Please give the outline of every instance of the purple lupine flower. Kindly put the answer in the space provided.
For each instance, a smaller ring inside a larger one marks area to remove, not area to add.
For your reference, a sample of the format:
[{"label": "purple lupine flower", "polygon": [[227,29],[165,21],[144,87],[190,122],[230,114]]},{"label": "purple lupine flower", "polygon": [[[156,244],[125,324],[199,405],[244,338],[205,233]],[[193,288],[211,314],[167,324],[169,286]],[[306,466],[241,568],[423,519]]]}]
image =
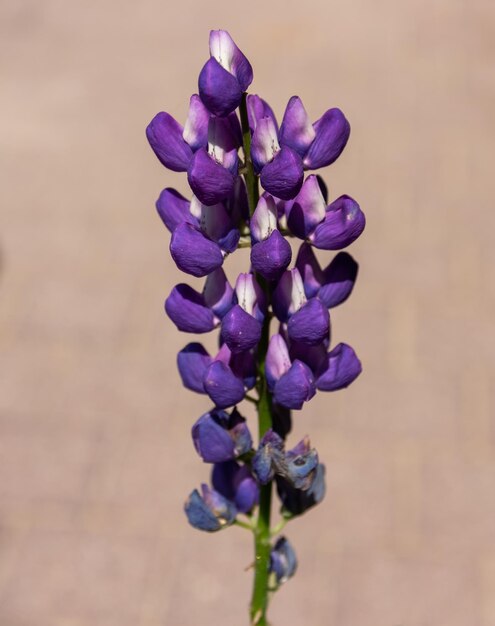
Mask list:
[{"label": "purple lupine flower", "polygon": [[172,116],[164,112],[158,113],[149,124],[146,132],[149,143],[162,164],[173,171],[187,171],[188,181],[195,195],[206,205],[213,205],[230,197],[233,193],[238,172],[238,157],[237,152],[243,142],[238,117],[233,113],[224,118],[212,117],[196,95],[192,95],[190,104],[188,118],[183,128]]},{"label": "purple lupine flower", "polygon": [[242,141],[242,137],[239,122],[236,114],[232,113],[226,118],[211,117],[208,126],[208,145],[197,150],[191,159],[188,169],[188,181],[195,195],[206,205],[213,205],[228,198],[233,194],[238,168],[238,157],[237,153]]},{"label": "purple lupine flower", "polygon": [[165,309],[168,316],[180,331],[200,334],[208,332],[220,325],[222,319],[232,306],[233,302],[233,291],[223,271],[220,267],[208,276],[202,293],[198,292],[184,282],[174,287],[165,302]]},{"label": "purple lupine flower", "polygon": [[283,323],[287,323],[287,333],[292,340],[314,345],[321,343],[329,336],[330,326],[330,319],[327,307],[318,298],[314,297],[307,300],[302,279],[298,269],[294,268],[283,273],[276,286],[273,299],[273,310],[278,319]]},{"label": "purple lupine flower", "polygon": [[274,574],[277,586],[281,585],[294,575],[297,569],[297,559],[294,551],[288,540],[283,536],[278,538],[270,553],[270,573]]},{"label": "purple lupine flower", "polygon": [[316,469],[314,477],[310,487],[306,490],[296,488],[292,485],[285,478],[278,476],[276,478],[277,492],[282,503],[282,514],[294,515],[301,515],[310,508],[320,503],[323,499],[326,491],[325,482],[325,465],[319,464]]},{"label": "purple lupine flower", "polygon": [[332,308],[344,302],[351,295],[358,273],[358,265],[351,255],[346,252],[339,252],[326,268],[322,270],[311,246],[307,243],[303,243],[300,247],[296,261],[296,266],[302,278],[306,297],[309,298],[317,296],[327,308]]},{"label": "purple lupine flower", "polygon": [[253,72],[250,63],[234,42],[229,33],[223,30],[212,30],[210,34],[209,46],[210,50],[210,58],[203,67],[199,76],[199,93],[202,101],[211,113],[218,116],[225,116],[235,110],[240,104],[243,92],[247,90],[253,79]]},{"label": "purple lupine flower", "polygon": [[199,203],[199,216],[198,225],[185,221],[179,224],[173,231],[170,246],[171,255],[180,270],[197,277],[207,276],[222,265],[226,255],[234,251],[239,243],[240,234],[237,225],[233,223],[232,219],[223,203],[219,203],[213,206],[209,206]]},{"label": "purple lupine flower", "polygon": [[153,151],[164,166],[173,171],[180,172],[187,171],[195,151],[207,145],[208,139],[208,127],[210,116],[209,112],[202,103],[198,95],[194,94],[190,100],[188,116],[184,127],[173,118],[170,114],[163,112],[158,113],[152,120],[146,130],[147,138]]},{"label": "purple lupine flower", "polygon": [[288,227],[294,235],[302,239],[308,239],[311,244],[317,248],[328,250],[339,250],[346,247],[356,240],[364,230],[366,222],[365,217],[357,202],[347,195],[343,195],[327,206],[316,175],[310,175],[306,179],[299,193],[292,201],[285,203]]},{"label": "purple lupine flower", "polygon": [[265,296],[255,277],[252,273],[241,273],[236,282],[235,293],[236,303],[223,318],[221,335],[223,339],[233,353],[245,352],[256,346],[260,339],[262,326],[267,306]]},{"label": "purple lupine flower", "polygon": [[255,170],[260,176],[260,183],[266,191],[275,196],[284,200],[288,200],[295,197],[301,188],[304,179],[303,162],[298,153],[289,146],[280,144],[278,136],[278,126],[274,115],[270,107],[257,96],[248,96],[252,135],[251,148],[251,156]]},{"label": "purple lupine flower", "polygon": [[298,96],[292,96],[289,101],[285,111],[280,130],[280,142],[292,148],[301,156],[305,169],[315,170],[331,164],[338,158],[345,147],[350,134],[350,125],[340,109],[334,108],[328,110],[312,125],[302,102]]},{"label": "purple lupine flower", "polygon": [[302,360],[298,359],[291,361],[286,343],[281,334],[276,334],[271,337],[266,357],[266,377],[268,386],[273,395],[275,402],[290,409],[301,409],[304,402],[309,400],[314,396],[316,391],[314,373]]},{"label": "purple lupine flower", "polygon": [[209,532],[214,532],[228,526],[234,522],[237,514],[235,505],[219,493],[205,484],[201,484],[201,495],[198,490],[194,490],[190,495],[184,506],[184,509],[190,524],[195,528]]},{"label": "purple lupine flower", "polygon": [[235,461],[227,461],[220,463],[216,463],[213,468],[212,475],[212,485],[216,491],[235,504],[238,511],[242,513],[249,513],[259,501],[259,488],[256,481],[247,465],[240,465]]},{"label": "purple lupine flower", "polygon": [[235,408],[230,415],[224,411],[220,410],[211,411],[201,416],[192,427],[192,435],[194,446],[204,462],[215,463],[232,460],[251,450],[252,444],[252,439],[245,420]]},{"label": "purple lupine flower", "polygon": [[348,386],[358,377],[362,370],[362,366],[354,350],[348,344],[340,343],[328,353],[324,364],[320,369],[316,384],[317,388],[322,391],[333,391],[345,388]]},{"label": "purple lupine flower", "polygon": [[189,389],[202,394],[206,392],[217,408],[224,409],[241,402],[247,390],[251,389],[256,383],[256,366],[254,352],[250,351],[235,355],[231,352],[227,345],[223,344],[215,357],[211,357],[201,344],[193,342],[189,344],[178,353],[177,360],[179,373],[184,386]]},{"label": "purple lupine flower", "polygon": [[361,364],[354,350],[346,344],[340,343],[327,353],[327,342],[314,346],[296,342],[291,342],[289,348],[283,336],[279,333],[271,337],[267,353],[265,368],[268,387],[272,391],[275,402],[289,409],[300,409],[305,401],[309,400],[314,396],[317,389],[321,391],[335,391],[347,387],[358,377],[362,370]]},{"label": "purple lupine flower", "polygon": [[199,293],[187,284],[181,283],[173,288],[165,303],[165,309],[167,314],[180,331],[200,334],[209,332],[219,325],[220,321],[214,314],[211,308],[207,306],[203,294]]},{"label": "purple lupine flower", "polygon": [[277,280],[291,262],[292,254],[290,245],[277,228],[277,207],[272,196],[266,194],[261,196],[250,222],[250,228],[253,245],[251,251],[251,262],[254,269],[265,278],[269,280]]},{"label": "purple lupine flower", "polygon": [[[183,283],[175,286],[165,302],[166,312],[180,331],[204,334],[220,326],[219,351],[212,355],[198,342],[189,343],[177,356],[179,374],[185,387],[209,397],[215,407],[200,417],[192,427],[193,444],[202,460],[212,464],[212,483],[192,492],[184,507],[191,526],[211,532],[234,523],[239,512],[249,515],[249,522],[238,520],[237,524],[255,531],[256,546],[269,545],[269,500],[264,485],[275,479],[284,519],[299,515],[322,500],[325,493],[324,468],[306,436],[289,450],[284,441],[291,428],[291,410],[298,410],[319,391],[335,391],[348,386],[361,373],[361,364],[354,350],[343,342],[331,348],[329,309],[343,303],[352,292],[359,266],[347,252],[339,252],[323,270],[313,249],[341,250],[358,238],[365,227],[365,217],[358,204],[346,194],[329,204],[326,185],[319,176],[309,175],[304,182],[304,172],[332,164],[345,149],[351,126],[338,108],[329,109],[312,125],[299,97],[289,99],[280,128],[271,107],[261,98],[245,93],[253,77],[251,65],[225,30],[210,32],[210,57],[199,75],[199,94],[191,97],[187,119],[183,127],[167,113],[158,113],[147,128],[149,143],[162,164],[172,170],[185,172],[194,195],[190,201],[173,189],[165,188],[156,202],[157,212],[171,233],[170,252],[179,269],[196,277],[207,277],[201,292]],[[256,576],[269,568],[269,585],[273,590],[293,575],[298,564],[293,549],[283,536],[271,548],[269,565],[263,557],[256,560]],[[249,243],[251,239],[251,271],[239,275],[233,290],[222,267],[226,256]],[[246,422],[235,407],[245,399],[257,403],[263,435],[256,451]],[[266,599],[255,597],[250,614],[266,622]],[[293,252],[284,234],[303,239],[294,268],[289,269]],[[279,319],[278,332],[270,337],[271,317]],[[258,399],[245,393],[255,387]],[[242,163],[237,152],[242,146],[244,154]],[[258,182],[266,192],[259,198]],[[236,111],[239,105],[242,129]],[[267,419],[273,427],[266,430]]]}]

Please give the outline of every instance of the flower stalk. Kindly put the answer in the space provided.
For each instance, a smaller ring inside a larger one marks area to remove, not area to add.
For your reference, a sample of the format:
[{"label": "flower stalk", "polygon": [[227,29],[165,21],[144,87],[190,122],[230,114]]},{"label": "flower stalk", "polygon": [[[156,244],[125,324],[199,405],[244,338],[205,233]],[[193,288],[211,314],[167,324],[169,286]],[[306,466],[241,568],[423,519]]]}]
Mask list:
[{"label": "flower stalk", "polygon": [[[162,165],[176,172],[185,172],[194,196],[189,200],[170,187],[161,192],[156,204],[158,214],[171,233],[170,253],[180,271],[205,280],[201,293],[183,282],[175,286],[166,300],[165,312],[180,331],[199,334],[220,330],[219,352],[211,355],[200,342],[190,342],[178,353],[177,366],[184,387],[208,397],[213,406],[196,420],[190,431],[197,454],[212,467],[210,481],[192,491],[183,508],[192,527],[214,533],[234,525],[254,533],[253,587],[249,612],[251,626],[267,626],[269,596],[297,572],[297,559],[290,542],[279,534],[287,523],[323,500],[325,492],[325,470],[307,436],[289,450],[285,443],[291,429],[292,411],[299,411],[316,393],[346,388],[361,373],[361,364],[353,349],[343,342],[330,349],[330,309],[346,301],[354,286],[359,266],[349,254],[340,251],[325,268],[321,268],[312,248],[341,251],[363,232],[366,220],[357,202],[345,195],[328,204],[326,185],[318,175],[303,173],[330,165],[337,159],[347,143],[351,126],[340,109],[329,109],[312,125],[299,97],[290,98],[280,125],[267,101],[246,92],[253,79],[251,64],[225,30],[210,32],[210,57],[199,74],[198,93],[191,96],[188,115],[184,127],[166,112],[158,113],[147,127],[147,139]],[[250,267],[231,284],[224,269],[228,257],[239,248],[250,248]],[[237,407],[246,401],[256,405],[259,440],[255,446],[249,426]],[[281,521],[271,529],[272,499],[277,495],[280,502]],[[291,270],[292,249],[286,238],[297,237],[303,241]],[[279,324],[273,333],[271,320]]]},{"label": "flower stalk", "polygon": [[[261,486],[257,522],[254,531],[254,548],[255,552],[254,571],[254,579],[250,611],[251,622],[253,626],[261,626],[266,625],[266,614],[268,606],[270,548],[270,526],[272,491],[272,480],[267,485]],[[258,348],[258,383],[257,387],[258,395],[257,409],[258,415],[258,431],[260,441],[272,425],[272,399],[266,383],[265,370],[265,363],[270,331],[270,316],[267,315],[263,325],[261,339]],[[250,217],[252,217],[259,200],[259,179],[255,174],[251,157],[251,132],[249,126],[247,108],[247,93],[243,93],[240,108],[240,114],[243,142],[244,161],[245,165],[243,173],[247,191]],[[269,287],[264,284],[265,294],[269,295]],[[262,277],[256,276],[261,283],[265,283]]]}]

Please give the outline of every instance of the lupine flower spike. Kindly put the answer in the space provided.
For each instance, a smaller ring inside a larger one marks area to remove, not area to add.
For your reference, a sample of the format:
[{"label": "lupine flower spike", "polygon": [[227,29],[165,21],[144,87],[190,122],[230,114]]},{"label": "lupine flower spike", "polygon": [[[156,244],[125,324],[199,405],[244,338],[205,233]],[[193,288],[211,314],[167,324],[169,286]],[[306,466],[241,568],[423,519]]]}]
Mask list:
[{"label": "lupine flower spike", "polygon": [[[350,124],[340,109],[333,106],[312,123],[299,96],[290,97],[279,124],[270,105],[257,94],[246,94],[254,75],[249,61],[226,30],[211,31],[208,56],[198,77],[198,94],[192,94],[183,125],[166,112],[157,113],[146,129],[147,140],[162,165],[175,172],[185,172],[192,193],[187,198],[173,188],[165,188],[159,195],[155,208],[170,234],[170,254],[181,272],[205,280],[199,290],[179,281],[165,300],[165,311],[180,332],[202,334],[218,330],[218,350],[211,354],[198,342],[189,342],[177,355],[178,372],[185,388],[208,397],[210,404],[191,427],[193,446],[203,462],[211,465],[210,483],[192,491],[183,508],[192,527],[213,533],[234,525],[250,530],[255,536],[254,582],[250,611],[251,625],[266,626],[270,595],[297,572],[297,558],[287,537],[277,535],[283,526],[322,501],[325,494],[325,468],[307,436],[294,445],[287,443],[292,421],[291,411],[298,411],[319,392],[336,391],[348,386],[361,374],[361,364],[353,348],[342,342],[332,346],[330,310],[348,300],[357,279],[358,264],[344,249],[356,240],[365,228],[365,215],[356,201],[346,194],[328,202],[326,185],[318,174],[307,173],[330,165],[339,157],[349,140]],[[237,276],[227,277],[228,257],[240,247],[250,246],[250,266]],[[253,443],[252,428],[238,407],[245,400],[257,405],[259,442]],[[271,528],[271,496],[278,494],[280,521]],[[314,249],[340,251],[321,266]],[[302,240],[294,262],[289,237]]]}]

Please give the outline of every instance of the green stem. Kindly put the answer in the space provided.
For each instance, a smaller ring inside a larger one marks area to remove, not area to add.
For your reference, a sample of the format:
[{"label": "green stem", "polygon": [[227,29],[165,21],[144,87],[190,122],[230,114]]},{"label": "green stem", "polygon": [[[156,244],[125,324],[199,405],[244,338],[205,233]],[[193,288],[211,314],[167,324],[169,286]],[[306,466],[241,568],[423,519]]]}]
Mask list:
[{"label": "green stem", "polygon": [[[251,625],[256,626],[268,626],[266,615],[268,604],[269,584],[270,538],[270,523],[272,488],[271,482],[261,487],[258,516],[254,531],[255,543],[254,582],[250,609]],[[266,355],[268,346],[271,316],[267,314],[262,329],[262,334],[258,348],[258,384],[257,389],[259,398],[257,407],[260,439],[272,426],[272,399],[266,383],[265,370]],[[247,110],[247,94],[243,93],[240,110],[243,139],[244,159],[244,176],[248,198],[250,217],[254,213],[259,197],[258,177],[254,171],[250,153],[251,139]],[[257,273],[256,279],[265,292],[268,300],[270,295],[269,284]]]},{"label": "green stem", "polygon": [[[255,530],[255,574],[250,613],[251,617],[251,623],[256,626],[267,626],[266,615],[268,606],[270,545],[271,534],[270,529],[270,523],[272,488],[271,482],[261,487],[258,518]],[[259,384],[258,388],[259,396],[258,412],[259,426],[259,434],[260,440],[272,424],[272,399],[267,387],[265,375],[265,361],[268,344],[270,320],[267,315],[264,325],[258,351]]]}]

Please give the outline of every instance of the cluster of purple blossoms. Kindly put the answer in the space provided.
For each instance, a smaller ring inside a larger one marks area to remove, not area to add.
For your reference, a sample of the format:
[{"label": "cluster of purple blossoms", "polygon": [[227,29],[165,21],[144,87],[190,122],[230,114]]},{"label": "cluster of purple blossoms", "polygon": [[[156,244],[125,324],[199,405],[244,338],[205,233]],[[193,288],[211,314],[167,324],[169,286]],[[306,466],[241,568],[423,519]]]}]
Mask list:
[{"label": "cluster of purple blossoms", "polygon": [[[226,31],[218,30],[210,33],[210,57],[199,74],[199,94],[192,94],[184,126],[166,112],[157,113],[147,128],[147,139],[160,162],[171,171],[185,172],[193,194],[189,200],[172,188],[163,189],[156,204],[159,215],[171,233],[170,252],[178,268],[186,274],[206,279],[201,293],[183,282],[173,288],[165,303],[166,313],[180,331],[200,334],[219,329],[218,353],[212,355],[198,342],[189,343],[178,353],[177,364],[184,387],[208,396],[212,406],[192,427],[193,446],[204,462],[212,464],[211,483],[191,492],[184,509],[192,527],[212,532],[236,523],[259,531],[258,519],[268,514],[261,509],[262,490],[275,483],[283,521],[299,515],[322,500],[325,492],[324,469],[307,437],[288,450],[285,441],[291,429],[291,410],[299,410],[319,391],[334,391],[347,387],[361,372],[361,363],[349,344],[330,345],[330,310],[344,302],[351,294],[359,266],[347,252],[340,252],[322,269],[313,249],[340,251],[356,240],[365,228],[365,217],[356,201],[346,195],[329,202],[325,184],[318,175],[304,173],[326,167],[338,158],[349,139],[350,125],[339,108],[329,109],[313,124],[298,96],[289,99],[280,126],[270,106],[258,96],[245,93],[254,78],[251,65]],[[294,573],[298,562],[286,537],[280,537],[271,545],[267,564],[270,589],[276,588]],[[223,268],[224,260],[239,247],[250,247],[251,267],[231,284]],[[256,402],[260,416],[260,441],[256,447],[246,421],[236,406],[246,399]],[[289,236],[302,240],[293,267]],[[270,333],[270,320],[277,319],[277,332]],[[264,190],[259,196],[258,180]]]}]

